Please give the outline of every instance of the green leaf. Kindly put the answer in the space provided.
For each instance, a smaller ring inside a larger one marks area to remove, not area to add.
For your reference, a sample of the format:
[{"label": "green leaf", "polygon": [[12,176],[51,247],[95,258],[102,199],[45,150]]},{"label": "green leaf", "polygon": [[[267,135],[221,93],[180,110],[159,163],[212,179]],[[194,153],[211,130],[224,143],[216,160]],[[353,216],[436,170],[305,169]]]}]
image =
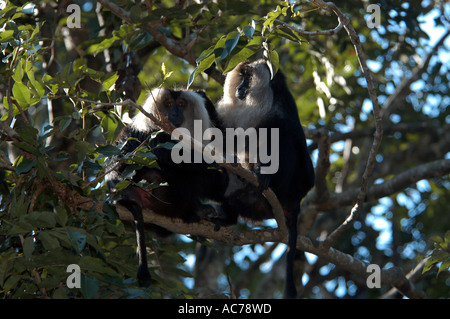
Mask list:
[{"label": "green leaf", "polygon": [[196,62],[197,65],[199,65],[201,61],[202,60],[208,57],[212,54],[214,53],[215,46],[212,46],[207,49],[203,51],[197,59]]},{"label": "green leaf", "polygon": [[30,160],[23,158],[23,160],[17,165],[16,170],[16,174],[20,174],[29,172],[31,168],[33,168],[36,164],[37,163],[33,160]]},{"label": "green leaf", "polygon": [[119,76],[116,71],[112,73],[109,73],[105,75],[102,79],[102,84],[105,90],[108,91],[115,83],[119,77]]},{"label": "green leaf", "polygon": [[447,260],[442,262],[442,263],[439,268],[437,275],[438,276],[442,271],[446,270],[450,270],[450,255],[448,255]]},{"label": "green leaf", "polygon": [[101,259],[89,256],[83,256],[78,263],[81,269],[89,271],[94,271],[100,273],[109,275],[114,276],[114,271],[104,263]]},{"label": "green leaf", "polygon": [[271,64],[272,78],[278,72],[279,66],[279,58],[278,54],[275,50],[271,50],[273,51],[270,51],[269,58]]},{"label": "green leaf", "polygon": [[87,299],[93,298],[97,293],[99,289],[99,283],[97,279],[84,276],[84,274],[81,274],[81,286],[80,290],[83,296]]},{"label": "green leaf", "polygon": [[197,75],[206,70],[214,63],[215,59],[215,55],[211,51],[208,55],[204,57],[199,61],[197,66],[191,74],[188,81],[187,88],[189,88],[192,83]]},{"label": "green leaf", "polygon": [[21,276],[13,275],[9,277],[8,278],[3,285],[3,289],[4,291],[8,291],[13,289],[17,287],[18,284],[21,279]]},{"label": "green leaf", "polygon": [[36,145],[37,139],[37,138],[39,131],[35,128],[31,126],[25,126],[21,127],[17,130],[19,134],[18,137],[20,140],[26,142],[31,145]]},{"label": "green leaf", "polygon": [[11,217],[16,218],[17,218],[21,217],[27,213],[29,204],[31,200],[31,199],[27,198],[25,193],[21,192],[23,193],[17,194],[19,190],[15,190],[11,193],[12,197],[10,210],[11,212]]},{"label": "green leaf", "polygon": [[120,149],[115,146],[111,145],[107,145],[103,146],[100,146],[94,151],[100,153],[107,157],[110,157],[115,155],[119,155],[121,154]]},{"label": "green leaf", "polygon": [[52,237],[57,238],[62,245],[67,248],[72,248],[73,246],[72,242],[68,234],[65,230],[64,228],[54,228],[56,229],[47,231]]},{"label": "green leaf", "polygon": [[241,62],[247,59],[252,56],[256,53],[261,49],[261,45],[263,38],[260,36],[255,36],[245,47],[236,54],[232,56],[228,62],[226,67],[224,71],[224,73],[226,73],[232,70]]},{"label": "green leaf", "polygon": [[55,217],[54,213],[46,211],[42,212],[38,211],[35,211],[25,216],[25,221],[26,221],[34,225],[35,227],[40,228],[51,228],[55,227],[56,223]]},{"label": "green leaf", "polygon": [[226,37],[224,36],[219,39],[214,48],[214,53],[216,64],[222,60],[227,57],[228,54],[225,48],[225,45]]},{"label": "green leaf", "polygon": [[131,182],[127,180],[124,180],[117,183],[116,187],[117,191],[120,191],[124,189],[130,185],[131,183]]},{"label": "green leaf", "polygon": [[17,223],[8,231],[8,235],[11,236],[22,234],[23,235],[27,234],[29,232],[35,228],[34,226],[28,223],[22,221]]},{"label": "green leaf", "polygon": [[237,31],[230,32],[227,36],[225,43],[225,48],[227,52],[227,55],[230,55],[233,50],[236,46],[239,41],[241,34],[241,33]]},{"label": "green leaf", "polygon": [[291,41],[300,43],[305,42],[307,41],[303,38],[297,33],[289,29],[284,30],[284,29],[275,28],[274,33],[278,36],[282,37]]},{"label": "green leaf", "polygon": [[14,30],[5,30],[1,32],[0,33],[0,42],[5,43],[3,42],[8,42],[10,40],[14,39]]},{"label": "green leaf", "polygon": [[95,151],[95,146],[90,143],[86,141],[77,141],[74,146],[75,150],[82,153],[83,154],[89,154]]},{"label": "green leaf", "polygon": [[251,25],[247,26],[244,27],[243,30],[244,35],[248,38],[253,39],[253,37],[255,30],[256,26],[256,22],[253,18]]},{"label": "green leaf", "polygon": [[437,243],[443,243],[444,241],[444,239],[439,236],[434,236],[429,239]]},{"label": "green leaf", "polygon": [[85,235],[80,232],[75,231],[71,231],[70,228],[67,228],[67,232],[74,248],[76,249],[77,253],[80,253],[84,248],[87,242],[87,238],[86,235]]},{"label": "green leaf", "polygon": [[43,245],[46,250],[53,251],[59,249],[61,246],[58,239],[56,237],[52,236],[50,232],[45,231],[41,231],[38,235],[38,239],[42,242]]},{"label": "green leaf", "polygon": [[14,71],[14,75],[13,73],[12,78],[15,82],[19,83],[22,83],[23,76],[24,74],[22,64],[22,59],[21,59],[17,62],[16,67]]},{"label": "green leaf", "polygon": [[87,50],[88,53],[94,55],[94,57],[99,53],[104,51],[110,48],[119,38],[115,36],[113,36],[113,37],[105,39],[99,43],[97,44],[91,45]]},{"label": "green leaf", "polygon": [[38,157],[37,159],[37,163],[36,168],[37,166],[37,172],[38,176],[41,180],[44,178],[52,179],[51,178],[49,169],[48,169],[46,161],[44,157]]},{"label": "green leaf", "polygon": [[40,100],[45,93],[45,90],[41,83],[38,80],[37,82],[34,75],[34,71],[30,66],[30,68],[26,73],[30,81],[31,82],[29,82],[37,94]]},{"label": "green leaf", "polygon": [[14,97],[21,107],[25,109],[31,104],[31,96],[29,88],[21,82],[16,82],[13,87],[12,92]]},{"label": "green leaf", "polygon": [[66,117],[68,118],[64,118],[59,121],[59,127],[61,132],[62,132],[71,124],[72,118],[70,117]]},{"label": "green leaf", "polygon": [[29,236],[28,236],[24,239],[23,246],[23,252],[25,257],[29,259],[31,257],[35,247],[34,248],[33,237]]},{"label": "green leaf", "polygon": [[62,226],[65,226],[67,222],[68,218],[68,216],[65,208],[60,206],[55,207],[56,213],[55,219],[58,224]]},{"label": "green leaf", "polygon": [[282,12],[281,13],[281,8],[278,6],[276,10],[274,12],[270,12],[268,13],[266,21],[263,22],[264,27],[270,27],[274,24],[273,23],[279,16]]},{"label": "green leaf", "polygon": [[35,147],[29,145],[29,144],[21,142],[13,142],[13,145],[20,149],[21,149],[29,153],[34,153],[35,151]]}]

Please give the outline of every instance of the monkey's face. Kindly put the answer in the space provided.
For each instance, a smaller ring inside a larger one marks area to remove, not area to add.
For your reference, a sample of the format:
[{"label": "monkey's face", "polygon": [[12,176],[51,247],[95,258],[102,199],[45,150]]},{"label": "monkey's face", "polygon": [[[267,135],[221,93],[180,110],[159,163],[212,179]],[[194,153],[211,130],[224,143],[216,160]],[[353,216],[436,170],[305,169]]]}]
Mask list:
[{"label": "monkey's face", "polygon": [[160,110],[163,116],[167,116],[170,122],[176,127],[181,127],[185,120],[185,114],[188,107],[188,102],[184,99],[180,97],[176,98],[172,97],[168,97],[163,100],[161,109]]},{"label": "monkey's face", "polygon": [[249,67],[249,63],[244,62],[241,66],[238,71],[239,73],[240,82],[237,86],[236,88],[235,95],[238,99],[243,100],[247,97],[248,92],[250,88],[251,80],[253,72],[253,70]]},{"label": "monkey's face", "polygon": [[[205,106],[205,97],[198,93],[193,91],[183,90],[174,90],[162,88],[158,88],[151,91],[144,105],[144,109],[158,117],[167,118],[174,127],[178,128],[182,127],[187,129],[193,133],[194,125],[194,120],[202,120],[202,127],[203,131],[211,126],[211,124],[209,116]],[[150,127],[155,130],[155,128],[149,120],[142,116],[143,120],[143,124],[138,122],[134,125],[141,130],[146,130]]]},{"label": "monkey's face", "polygon": [[267,89],[270,84],[270,73],[266,63],[264,60],[258,60],[252,63],[248,62],[243,62],[236,68],[236,72],[238,72],[239,81],[237,82],[239,83],[236,87],[235,96],[240,100],[245,100],[249,93],[251,88],[254,93],[257,93],[259,89],[263,88]]}]

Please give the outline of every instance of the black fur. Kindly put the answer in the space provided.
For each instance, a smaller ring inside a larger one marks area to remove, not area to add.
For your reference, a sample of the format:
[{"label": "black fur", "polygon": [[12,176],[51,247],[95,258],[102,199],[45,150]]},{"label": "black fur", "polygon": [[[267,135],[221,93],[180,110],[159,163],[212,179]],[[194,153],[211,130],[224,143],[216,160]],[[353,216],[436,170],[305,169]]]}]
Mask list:
[{"label": "black fur", "polygon": [[[204,200],[222,201],[227,183],[227,175],[220,169],[211,168],[205,163],[185,163],[175,164],[171,158],[171,150],[157,145],[179,141],[171,141],[171,136],[164,132],[159,132],[152,140],[151,135],[157,130],[149,128],[142,128],[136,129],[131,125],[124,128],[116,141],[116,145],[124,145],[121,149],[123,154],[129,154],[142,144],[150,148],[155,155],[160,169],[147,167],[143,167],[135,172],[131,185],[122,191],[118,203],[128,208],[133,215],[135,221],[139,260],[138,281],[140,286],[148,286],[151,282],[151,277],[148,270],[142,210],[149,209],[158,214],[181,219],[185,222],[195,222],[209,215],[215,215],[214,207],[204,203]],[[121,164],[106,177],[109,190],[113,192],[117,183],[123,180],[122,174],[126,168],[126,164]],[[168,116],[169,120],[174,119],[177,123],[171,123],[178,127],[182,124],[182,119],[187,118],[179,111],[193,110],[189,108],[179,108],[173,105]],[[203,92],[195,92],[205,99],[204,105],[195,105],[194,107],[205,107],[212,118],[218,119],[213,105]],[[140,188],[136,184],[143,180],[149,183],[167,183],[167,185],[158,187],[150,190]],[[168,231],[158,226],[154,225],[150,228],[160,235],[168,235]],[[175,101],[179,97],[183,98],[183,91],[175,91],[169,90],[171,96]],[[112,157],[110,167],[114,167],[118,162],[118,157]]]},{"label": "black fur", "polygon": [[[300,203],[303,198],[313,186],[315,177],[314,170],[307,148],[305,137],[300,121],[295,101],[287,86],[283,73],[279,70],[266,89],[273,91],[273,101],[270,112],[260,121],[256,128],[268,128],[268,150],[271,155],[270,134],[270,128],[279,128],[279,170],[273,174],[259,174],[260,164],[253,166],[253,170],[257,173],[261,189],[269,187],[275,192],[284,210],[287,227],[289,231],[286,275],[285,298],[296,298],[297,294],[295,285],[293,269],[296,251],[297,227],[297,222],[300,211]],[[218,222],[223,225],[237,222],[237,216],[243,216],[257,221],[273,217],[271,209],[267,202],[260,192],[255,192],[255,189],[250,187],[246,190],[239,190],[227,198],[223,206],[225,216]],[[232,76],[237,76],[237,71],[242,80],[236,88],[235,97],[243,101],[252,89],[252,64],[247,62],[237,66]],[[267,101],[259,101],[258,105],[263,105]],[[250,117],[247,122],[252,123]]]}]

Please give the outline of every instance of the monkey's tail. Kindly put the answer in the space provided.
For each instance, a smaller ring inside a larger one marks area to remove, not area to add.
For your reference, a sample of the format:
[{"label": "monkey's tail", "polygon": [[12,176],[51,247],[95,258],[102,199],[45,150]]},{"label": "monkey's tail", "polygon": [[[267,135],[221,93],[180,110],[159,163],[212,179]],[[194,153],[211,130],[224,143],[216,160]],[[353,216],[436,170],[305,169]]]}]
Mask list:
[{"label": "monkey's tail", "polygon": [[295,282],[294,267],[296,255],[296,245],[298,232],[297,227],[298,216],[300,212],[300,209],[296,210],[284,210],[286,220],[286,224],[288,229],[288,248],[286,266],[286,274],[284,296],[285,299],[297,299],[297,292]]},{"label": "monkey's tail", "polygon": [[148,269],[148,265],[146,248],[145,233],[143,215],[141,206],[133,200],[123,199],[118,202],[127,208],[133,214],[136,230],[137,246],[139,261],[139,265],[137,275],[138,282],[139,286],[144,287],[148,287],[151,283],[151,276]]}]

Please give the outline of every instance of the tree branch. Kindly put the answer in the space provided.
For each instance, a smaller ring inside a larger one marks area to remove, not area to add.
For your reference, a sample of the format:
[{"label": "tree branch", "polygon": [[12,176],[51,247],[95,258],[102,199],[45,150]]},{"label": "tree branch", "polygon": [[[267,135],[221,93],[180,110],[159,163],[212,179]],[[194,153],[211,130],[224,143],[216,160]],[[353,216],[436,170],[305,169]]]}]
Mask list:
[{"label": "tree branch", "polygon": [[[422,271],[429,257],[426,257],[421,260],[406,276],[407,279],[411,282],[416,282],[421,275],[422,275]],[[388,299],[393,297],[398,291],[395,287],[394,287],[381,296],[381,299]]]},{"label": "tree branch", "polygon": [[346,231],[357,218],[359,211],[363,205],[369,179],[374,166],[374,161],[383,136],[381,117],[380,111],[373,81],[370,70],[367,65],[365,55],[362,49],[361,43],[358,35],[351,24],[351,22],[337,7],[333,2],[324,2],[320,0],[312,0],[310,1],[319,7],[328,11],[333,11],[338,18],[339,24],[343,24],[344,28],[347,32],[354,46],[360,65],[361,69],[366,80],[369,96],[372,102],[373,109],[375,120],[375,131],[373,143],[368,157],[366,166],[363,175],[360,189],[358,194],[356,203],[351,210],[350,214],[346,220],[336,230],[331,233],[325,241],[325,246],[330,247],[339,238],[342,233]]},{"label": "tree branch", "polygon": [[[143,210],[144,222],[156,224],[176,233],[195,235],[205,237],[225,243],[229,245],[236,246],[266,242],[281,242],[287,245],[287,237],[279,241],[279,229],[274,229],[243,231],[234,229],[234,227],[221,227],[219,231],[214,231],[213,223],[206,221],[201,221],[197,223],[185,223],[179,219],[174,219],[164,216],[158,215],[149,210]],[[367,271],[368,264],[356,259],[350,255],[344,253],[332,248],[325,249],[322,244],[316,245],[308,238],[304,236],[299,236],[297,240],[297,248],[314,254],[365,279],[369,274]],[[384,285],[391,285],[395,287],[404,294],[410,298],[424,298],[424,294],[416,290],[413,285],[404,275],[400,268],[395,267],[387,270],[382,270],[381,277],[381,283]],[[132,222],[133,218],[132,214],[123,206],[117,205],[117,210],[121,219]]]},{"label": "tree branch", "polygon": [[[436,121],[431,122],[410,123],[386,124],[382,126],[384,136],[385,135],[390,135],[397,132],[402,133],[409,133],[413,134],[418,133],[438,133],[442,129]],[[371,136],[375,133],[375,127],[368,128],[360,129],[344,133],[338,132],[332,132],[330,135],[330,143],[332,144],[339,141],[350,139],[354,140]],[[318,148],[318,141],[322,136],[318,129],[312,129],[304,128],[306,138],[315,141],[307,148],[311,152]],[[443,124],[443,130],[446,131],[450,130],[450,124]]]},{"label": "tree branch", "polygon": [[[430,163],[424,164],[403,172],[383,183],[371,185],[368,189],[365,199],[365,201],[372,201],[387,196],[391,195],[421,180],[440,177],[450,173],[450,159],[442,159]],[[353,201],[358,192],[358,189],[351,189],[338,194],[336,193],[332,193],[328,201],[323,203],[317,204],[317,209],[326,211],[341,208],[350,205]]]},{"label": "tree branch", "polygon": [[319,135],[318,140],[318,145],[319,151],[317,165],[315,171],[315,186],[313,189],[311,197],[312,202],[315,203],[322,202],[328,200],[329,196],[329,191],[327,185],[326,177],[329,171],[330,165],[329,157],[330,153],[330,140],[328,131],[323,128],[316,131],[316,136]]},{"label": "tree branch", "polygon": [[301,36],[311,36],[328,35],[332,35],[336,34],[342,29],[343,25],[341,21],[338,16],[338,20],[339,22],[338,24],[335,28],[328,30],[308,31],[302,30],[290,25],[287,23],[278,19],[275,19],[275,23],[276,22],[282,26],[296,33]]}]

